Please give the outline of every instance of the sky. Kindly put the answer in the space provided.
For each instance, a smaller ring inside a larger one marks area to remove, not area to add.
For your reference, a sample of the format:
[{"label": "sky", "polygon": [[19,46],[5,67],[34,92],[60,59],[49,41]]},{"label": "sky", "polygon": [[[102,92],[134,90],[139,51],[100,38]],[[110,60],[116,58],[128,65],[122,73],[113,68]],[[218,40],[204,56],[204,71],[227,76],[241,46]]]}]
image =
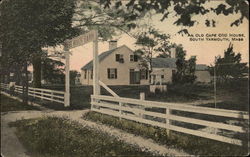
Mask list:
[{"label": "sky", "polygon": [[[227,16],[221,15],[207,14],[209,15],[195,17],[196,21],[200,21],[200,24],[196,24],[195,26],[188,28],[189,34],[197,34],[200,36],[204,35],[206,38],[206,35],[216,34],[217,36],[221,34],[243,34],[243,41],[190,41],[190,37],[186,35],[183,36],[177,33],[177,32],[185,27],[180,27],[173,24],[177,17],[171,16],[162,22],[160,22],[161,15],[153,15],[150,19],[146,19],[143,21],[149,25],[153,26],[157,29],[162,33],[170,34],[171,36],[170,42],[178,44],[182,44],[187,53],[187,59],[191,56],[196,56],[197,60],[196,64],[204,64],[209,65],[214,63],[215,56],[219,55],[223,56],[224,50],[226,50],[230,42],[233,44],[235,52],[240,52],[242,55],[242,62],[249,62],[249,32],[249,22],[245,19],[240,26],[236,27],[237,26],[231,27],[230,24],[240,16],[238,14]],[[70,50],[72,54],[70,58],[70,70],[76,70],[80,72],[81,67],[88,63],[89,61],[93,59],[93,46],[92,42],[87,44]],[[137,49],[136,45],[134,44],[136,40],[128,35],[126,34],[122,34],[115,39],[118,39],[118,46],[126,45],[133,50]],[[205,18],[214,19],[217,23],[216,27],[207,27],[202,23]],[[108,50],[108,42],[98,42],[98,52],[100,53],[104,52]],[[219,1],[209,4],[212,5],[216,5]],[[231,38],[228,39],[231,40]]]}]

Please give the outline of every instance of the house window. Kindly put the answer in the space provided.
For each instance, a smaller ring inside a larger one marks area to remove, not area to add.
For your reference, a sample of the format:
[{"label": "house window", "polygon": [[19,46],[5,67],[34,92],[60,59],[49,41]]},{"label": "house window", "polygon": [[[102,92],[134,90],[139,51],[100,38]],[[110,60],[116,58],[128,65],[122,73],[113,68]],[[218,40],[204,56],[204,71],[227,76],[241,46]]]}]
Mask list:
[{"label": "house window", "polygon": [[164,79],[164,75],[161,75],[161,78]]},{"label": "house window", "polygon": [[116,54],[116,62],[124,63],[124,59],[122,54]]},{"label": "house window", "polygon": [[84,79],[87,79],[87,70],[84,70]]},{"label": "house window", "polygon": [[144,69],[143,68],[140,72],[141,76],[140,75],[141,79],[143,79],[147,80],[148,78],[148,71]]},{"label": "house window", "polygon": [[130,55],[130,61],[133,62],[137,62],[138,60],[138,56],[136,55]]},{"label": "house window", "polygon": [[108,75],[108,79],[117,79],[117,69],[115,68],[109,68],[107,69]]}]

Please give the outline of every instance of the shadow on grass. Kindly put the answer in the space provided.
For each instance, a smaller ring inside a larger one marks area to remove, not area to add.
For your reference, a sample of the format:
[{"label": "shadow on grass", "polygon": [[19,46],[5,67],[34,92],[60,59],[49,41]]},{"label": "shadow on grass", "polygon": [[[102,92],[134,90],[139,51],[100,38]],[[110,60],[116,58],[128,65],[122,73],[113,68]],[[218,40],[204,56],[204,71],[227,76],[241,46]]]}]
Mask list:
[{"label": "shadow on grass", "polygon": [[41,110],[38,107],[29,105],[28,104],[24,104],[21,102],[14,99],[10,98],[9,97],[2,94],[0,94],[1,106],[1,112],[16,111],[32,110]]}]

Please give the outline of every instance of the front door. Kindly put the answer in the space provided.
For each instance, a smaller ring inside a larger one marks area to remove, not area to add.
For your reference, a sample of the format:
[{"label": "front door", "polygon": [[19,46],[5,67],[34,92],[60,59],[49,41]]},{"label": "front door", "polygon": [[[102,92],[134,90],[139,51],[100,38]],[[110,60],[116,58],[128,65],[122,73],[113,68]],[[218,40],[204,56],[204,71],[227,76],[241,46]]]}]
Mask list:
[{"label": "front door", "polygon": [[140,84],[140,72],[138,71],[133,70],[135,69],[130,69],[130,84]]}]

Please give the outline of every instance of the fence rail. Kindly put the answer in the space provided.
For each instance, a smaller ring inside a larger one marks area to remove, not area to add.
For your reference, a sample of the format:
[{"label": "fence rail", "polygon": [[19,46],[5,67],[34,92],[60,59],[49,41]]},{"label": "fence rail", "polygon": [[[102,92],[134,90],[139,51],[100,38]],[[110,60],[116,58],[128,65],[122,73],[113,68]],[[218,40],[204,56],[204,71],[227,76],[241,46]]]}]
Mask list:
[{"label": "fence rail", "polygon": [[134,99],[109,96],[91,95],[91,110],[105,114],[111,115],[117,117],[135,121],[142,123],[148,124],[166,129],[193,135],[237,145],[242,145],[242,141],[234,137],[228,137],[214,133],[206,132],[202,130],[197,130],[188,128],[181,126],[176,125],[176,122],[179,122],[189,124],[193,124],[205,127],[211,127],[217,129],[221,129],[233,132],[245,133],[244,129],[240,126],[218,122],[206,120],[195,117],[188,117],[184,115],[173,113],[173,111],[197,114],[212,117],[222,117],[228,119],[235,119],[248,120],[249,116],[247,112],[231,110],[209,108],[207,107],[200,107],[182,104],[176,103],[170,103],[150,101]]},{"label": "fence rail", "polygon": [[[56,102],[64,104],[64,99],[65,92],[61,91],[52,90],[48,89],[35,88],[29,87],[28,90],[28,95],[35,98],[38,98],[54,102]],[[21,86],[15,85],[14,92],[21,94],[23,93],[23,87]],[[1,89],[9,91],[10,89],[8,84],[1,83]]]}]

